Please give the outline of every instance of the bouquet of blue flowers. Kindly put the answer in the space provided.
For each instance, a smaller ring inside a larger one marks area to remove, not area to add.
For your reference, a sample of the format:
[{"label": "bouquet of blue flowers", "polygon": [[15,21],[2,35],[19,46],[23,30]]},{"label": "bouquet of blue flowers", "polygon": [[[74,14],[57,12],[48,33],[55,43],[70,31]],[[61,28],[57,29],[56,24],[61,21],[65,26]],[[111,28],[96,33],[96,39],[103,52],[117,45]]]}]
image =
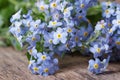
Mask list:
[{"label": "bouquet of blue flowers", "polygon": [[88,70],[96,74],[102,73],[106,68],[109,62],[111,55],[112,57],[114,53],[117,53],[117,57],[120,57],[120,55],[118,51],[120,48],[120,36],[119,38],[120,30],[120,5],[115,3],[116,2],[104,2],[101,4],[103,8],[103,19],[96,24],[95,29],[93,26],[90,21],[86,16],[87,16],[87,12],[89,8],[94,6],[97,5],[97,0],[38,0],[35,4],[33,9],[29,10],[27,14],[23,14],[21,9],[16,13],[12,16],[10,20],[12,24],[9,29],[9,30],[14,36],[19,43],[20,43],[21,47],[25,46],[26,47],[28,51],[27,55],[29,60],[29,64],[28,69],[34,74],[39,74],[45,76],[47,76],[53,74],[58,70],[59,70],[58,63],[58,59],[54,58],[54,54],[59,54],[57,55],[62,56],[66,53],[70,52],[79,51],[84,54],[88,54],[93,53],[94,60],[92,58],[89,62]]}]

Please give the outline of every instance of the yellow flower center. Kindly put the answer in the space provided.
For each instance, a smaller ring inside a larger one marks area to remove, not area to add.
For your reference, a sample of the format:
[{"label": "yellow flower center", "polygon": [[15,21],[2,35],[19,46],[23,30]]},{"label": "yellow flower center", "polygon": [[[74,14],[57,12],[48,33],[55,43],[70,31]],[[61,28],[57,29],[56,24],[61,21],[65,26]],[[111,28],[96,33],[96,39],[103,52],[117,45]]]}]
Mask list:
[{"label": "yellow flower center", "polygon": [[109,1],[108,0],[107,5],[110,5],[112,3]]},{"label": "yellow flower center", "polygon": [[68,12],[68,9],[64,9],[64,13]]},{"label": "yellow flower center", "polygon": [[59,34],[58,33],[57,38],[61,38],[62,36],[63,35]]},{"label": "yellow flower center", "polygon": [[105,28],[105,27],[102,23],[101,28]]},{"label": "yellow flower center", "polygon": [[32,41],[35,41],[37,39],[34,37],[32,37]]},{"label": "yellow flower center", "polygon": [[46,55],[42,55],[41,58],[42,60],[46,60]]},{"label": "yellow flower center", "polygon": [[59,16],[59,14],[56,14],[55,17],[58,18]]},{"label": "yellow flower center", "polygon": [[20,32],[20,28],[18,28],[17,31]]},{"label": "yellow flower center", "polygon": [[69,44],[64,45],[67,47],[65,48],[69,48]]},{"label": "yellow flower center", "polygon": [[78,42],[79,38],[77,37],[75,37],[75,41]]},{"label": "yellow flower center", "polygon": [[84,35],[85,37],[88,36],[88,32],[84,32]]},{"label": "yellow flower center", "polygon": [[73,30],[69,28],[67,31],[67,32],[71,33],[72,31]]},{"label": "yellow flower center", "polygon": [[120,20],[118,20],[118,24],[120,24]]},{"label": "yellow flower center", "polygon": [[85,46],[81,46],[81,49],[85,49]]},{"label": "yellow flower center", "polygon": [[52,3],[52,7],[55,8],[57,7],[57,4],[56,3]]},{"label": "yellow flower center", "polygon": [[111,25],[109,22],[108,24],[109,28]]},{"label": "yellow flower center", "polygon": [[119,45],[120,45],[120,41],[117,41],[116,44]]},{"label": "yellow flower center", "polygon": [[49,41],[49,43],[52,43],[53,42],[51,38]]},{"label": "yellow flower center", "polygon": [[40,10],[44,10],[46,8],[44,6],[40,6]]},{"label": "yellow flower center", "polygon": [[31,61],[29,61],[28,64],[31,64]]},{"label": "yellow flower center", "polygon": [[34,67],[34,70],[35,72],[39,70],[37,67]]},{"label": "yellow flower center", "polygon": [[31,48],[29,51],[31,55],[33,51],[32,50]]},{"label": "yellow flower center", "polygon": [[48,72],[50,70],[47,68],[43,70],[45,71],[43,72]]},{"label": "yellow flower center", "polygon": [[99,68],[99,65],[98,64],[94,64],[94,68],[97,69]]},{"label": "yellow flower center", "polygon": [[52,21],[52,25],[56,25],[58,23],[54,21],[53,23]]},{"label": "yellow flower center", "polygon": [[96,50],[99,54],[101,50],[102,49],[98,48]]},{"label": "yellow flower center", "polygon": [[35,27],[36,28],[39,26],[36,24]]},{"label": "yellow flower center", "polygon": [[30,22],[29,23],[28,21],[27,26],[30,27]]},{"label": "yellow flower center", "polygon": [[112,30],[111,28],[109,31],[110,33],[114,31]]},{"label": "yellow flower center", "polygon": [[108,14],[109,12],[108,8],[106,11],[105,9],[105,13]]},{"label": "yellow flower center", "polygon": [[81,4],[80,7],[83,8],[86,6],[83,4]]},{"label": "yellow flower center", "polygon": [[79,19],[83,18],[81,17],[83,16],[79,16]]}]

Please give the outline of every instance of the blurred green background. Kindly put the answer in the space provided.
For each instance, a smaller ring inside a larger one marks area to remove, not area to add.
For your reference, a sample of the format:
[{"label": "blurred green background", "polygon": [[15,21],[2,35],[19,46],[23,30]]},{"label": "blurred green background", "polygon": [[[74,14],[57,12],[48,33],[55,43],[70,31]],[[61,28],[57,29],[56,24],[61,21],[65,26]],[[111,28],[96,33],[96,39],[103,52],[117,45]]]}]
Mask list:
[{"label": "blurred green background", "polygon": [[[16,48],[16,49],[20,49],[20,48],[19,44],[18,44],[13,36],[11,36],[11,34],[9,32],[9,26],[11,25],[10,21],[10,17],[16,12],[20,9],[22,9],[23,12],[28,12],[26,11],[32,8],[33,8],[34,4],[37,0],[0,0],[0,46],[4,47],[8,46],[12,46]],[[95,6],[91,8],[88,10],[88,14],[87,16],[90,20],[93,25],[95,25],[97,21],[101,19],[101,13],[102,11],[100,6],[98,5],[96,6]],[[92,17],[96,16],[95,17],[95,18]]]},{"label": "blurred green background", "polygon": [[[10,20],[11,16],[15,13],[20,9],[23,9],[21,10],[26,11],[31,8],[34,3],[36,0],[0,0],[0,46],[4,47],[7,46],[14,46],[15,48],[18,47],[19,49],[19,44],[17,44],[18,43],[14,41],[16,41],[14,37],[10,35],[12,34],[9,33],[9,26],[11,25]],[[14,42],[15,44],[13,44]]]}]

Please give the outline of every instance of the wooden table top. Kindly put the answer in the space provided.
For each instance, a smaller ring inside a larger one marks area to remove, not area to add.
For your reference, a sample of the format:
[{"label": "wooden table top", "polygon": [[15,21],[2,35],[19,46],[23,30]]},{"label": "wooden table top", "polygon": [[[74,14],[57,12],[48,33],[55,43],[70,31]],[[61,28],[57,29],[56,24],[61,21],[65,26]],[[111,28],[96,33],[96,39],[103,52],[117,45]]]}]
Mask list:
[{"label": "wooden table top", "polygon": [[104,74],[97,75],[91,74],[93,73],[88,72],[87,68],[88,64],[89,57],[73,56],[75,57],[69,56],[65,56],[63,60],[61,58],[59,63],[60,67],[60,70],[55,74],[47,77],[43,77],[39,75],[35,75],[31,74],[31,72],[27,69],[28,63],[26,56],[21,52],[15,51],[14,49],[10,48],[0,48],[0,80],[120,80],[120,62],[114,63],[110,63],[108,68]]}]

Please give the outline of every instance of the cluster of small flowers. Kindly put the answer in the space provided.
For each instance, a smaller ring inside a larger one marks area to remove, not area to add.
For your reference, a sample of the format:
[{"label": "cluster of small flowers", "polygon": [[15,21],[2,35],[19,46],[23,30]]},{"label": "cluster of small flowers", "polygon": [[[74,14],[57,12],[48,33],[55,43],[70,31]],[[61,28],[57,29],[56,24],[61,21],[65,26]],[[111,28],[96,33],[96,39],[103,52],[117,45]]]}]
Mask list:
[{"label": "cluster of small flowers", "polygon": [[[119,51],[120,47],[120,35],[119,37],[120,31],[120,5],[114,2],[102,2],[103,16],[104,20],[99,21],[95,27],[95,29],[94,33],[99,33],[99,35],[91,44],[90,51],[93,53],[95,60],[90,60],[89,63],[89,67],[88,67],[91,72],[96,73],[97,73],[97,74],[102,72],[106,69],[106,65],[107,66],[111,56],[112,61],[113,60],[120,59],[120,55]],[[102,60],[104,61],[101,61]]]},{"label": "cluster of small flowers", "polygon": [[[97,0],[76,0],[71,3],[70,1],[66,0],[48,0],[47,2],[44,0],[39,0],[35,3],[36,7],[39,11],[41,13],[44,15],[44,21],[43,19],[39,19],[35,20],[32,15],[32,10],[29,10],[27,14],[21,15],[22,10],[20,10],[15,14],[14,14],[10,20],[12,24],[10,27],[10,31],[16,38],[22,47],[26,44],[28,44],[28,48],[27,46],[28,51],[31,56],[28,67],[32,72],[34,74],[39,74],[45,76],[52,74],[53,74],[59,69],[58,64],[58,59],[54,58],[54,53],[56,53],[60,55],[69,51],[73,51],[78,50],[83,52],[81,53],[88,53],[89,51],[93,53],[94,55],[95,61],[90,59],[88,68],[91,72],[96,73],[100,73],[105,70],[109,61],[113,48],[116,47],[118,50],[120,47],[120,39],[118,38],[117,38],[119,34],[119,28],[120,24],[119,15],[119,5],[115,5],[115,3],[107,2],[105,2],[101,5],[103,5],[103,16],[105,20],[99,21],[95,27],[95,31],[94,32],[90,22],[86,17],[87,12],[88,8],[96,4]],[[105,58],[103,57],[107,58],[101,62],[101,60],[99,60]],[[90,45],[90,47],[86,47]]]}]

